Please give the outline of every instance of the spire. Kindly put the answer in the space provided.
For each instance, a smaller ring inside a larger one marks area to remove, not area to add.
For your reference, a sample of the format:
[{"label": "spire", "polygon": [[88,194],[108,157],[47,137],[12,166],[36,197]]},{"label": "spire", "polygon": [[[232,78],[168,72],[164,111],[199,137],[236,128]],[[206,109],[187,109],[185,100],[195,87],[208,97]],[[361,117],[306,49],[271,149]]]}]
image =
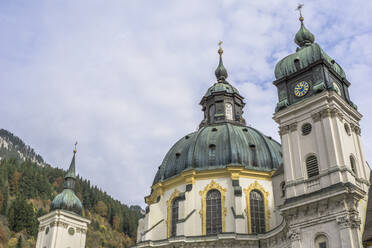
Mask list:
[{"label": "spire", "polygon": [[74,191],[76,178],[75,169],[75,163],[76,147],[77,143],[76,141],[75,146],[75,147],[73,151],[73,157],[69,168],[64,178],[65,182],[64,183],[64,190],[54,198],[51,204],[51,211],[58,209],[66,210],[74,212],[80,215],[81,215],[82,211],[82,204],[78,197],[75,195]]},{"label": "spire", "polygon": [[70,178],[76,179],[74,178],[76,178],[75,169],[75,155],[77,151],[76,149],[77,143],[76,141],[75,146],[73,152],[73,157],[68,170],[65,176],[65,179]]},{"label": "spire", "polygon": [[304,5],[303,4],[299,4],[297,8],[298,12],[299,10],[300,15],[299,19],[301,23],[301,26],[298,32],[297,32],[294,40],[297,45],[302,48],[302,47],[312,45],[310,44],[314,43],[315,38],[313,34],[306,28],[303,22],[304,20],[301,10]]},{"label": "spire", "polygon": [[73,157],[68,170],[64,178],[65,178],[64,188],[74,190],[75,182],[76,178],[75,167],[75,156],[77,151],[76,148],[77,143],[76,141],[75,146],[73,152]]},{"label": "spire", "polygon": [[228,74],[223,64],[222,57],[223,51],[221,45],[222,45],[222,41],[219,41],[218,46],[219,44],[219,51],[218,49],[219,59],[219,64],[216,70],[215,69],[215,73],[217,80],[217,81],[222,83],[226,82],[225,80],[228,76]]}]

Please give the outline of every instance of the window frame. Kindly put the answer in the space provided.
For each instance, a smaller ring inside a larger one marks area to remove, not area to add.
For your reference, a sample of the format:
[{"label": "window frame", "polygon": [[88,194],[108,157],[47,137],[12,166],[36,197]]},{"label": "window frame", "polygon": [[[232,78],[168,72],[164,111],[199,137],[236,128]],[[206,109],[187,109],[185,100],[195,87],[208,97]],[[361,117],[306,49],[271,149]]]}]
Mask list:
[{"label": "window frame", "polygon": [[248,233],[248,234],[252,234],[252,229],[251,220],[250,215],[251,217],[250,195],[251,190],[256,190],[260,191],[264,199],[264,203],[265,223],[265,232],[268,232],[270,229],[270,211],[268,206],[268,202],[269,192],[265,190],[265,188],[256,180],[248,186],[248,188],[243,190],[245,194],[246,198],[246,207],[245,212],[247,217]]},{"label": "window frame", "polygon": [[202,224],[202,235],[206,235],[207,232],[206,227],[206,196],[208,191],[212,189],[214,189],[218,190],[221,194],[221,215],[222,229],[222,233],[224,233],[226,229],[226,221],[227,209],[225,204],[226,202],[226,195],[227,189],[222,187],[222,186],[213,180],[209,183],[209,184],[204,187],[204,189],[199,191],[199,193],[201,197],[201,208],[200,212]]},{"label": "window frame", "polygon": [[[305,161],[305,165],[306,173],[308,179],[312,179],[317,178],[320,174],[319,162],[318,157],[316,154],[308,154],[306,157]],[[316,168],[309,168],[309,166],[313,166],[309,163],[313,162],[308,160],[311,158],[315,158],[316,164]],[[310,176],[309,169],[313,170],[316,169],[316,173],[315,173],[311,171],[310,170],[311,174]]]},{"label": "window frame", "polygon": [[[206,235],[215,235],[221,233],[222,233],[222,208],[221,204],[222,202],[221,197],[221,193],[219,190],[215,189],[211,189],[207,192],[206,197]],[[216,196],[211,196],[212,194],[216,194]]]},{"label": "window frame", "polygon": [[[254,233],[258,234],[262,234],[266,232],[265,208],[264,199],[264,195],[259,190],[255,189],[251,190],[249,195],[250,205],[250,209],[251,227],[251,232]],[[260,197],[260,199],[255,199],[256,195]]]}]

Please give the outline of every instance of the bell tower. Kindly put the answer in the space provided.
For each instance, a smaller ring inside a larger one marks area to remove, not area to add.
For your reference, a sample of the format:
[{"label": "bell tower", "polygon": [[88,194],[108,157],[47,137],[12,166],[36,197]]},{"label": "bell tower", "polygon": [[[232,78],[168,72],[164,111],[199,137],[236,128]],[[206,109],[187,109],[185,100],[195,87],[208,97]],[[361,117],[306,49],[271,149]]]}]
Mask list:
[{"label": "bell tower", "polygon": [[298,47],[294,53],[284,58],[277,63],[275,70],[276,80],[272,83],[277,87],[279,100],[273,118],[278,124],[282,143],[284,167],[284,184],[285,200],[279,208],[288,226],[288,237],[291,241],[292,247],[343,247],[361,247],[362,227],[364,226],[366,203],[366,194],[370,185],[368,179],[370,170],[365,160],[361,140],[361,130],[359,125],[362,115],[358,112],[355,104],[350,100],[349,91],[350,82],[346,78],[344,71],[315,41],[314,35],[305,27],[300,4],[300,28],[296,35],[294,40]]}]

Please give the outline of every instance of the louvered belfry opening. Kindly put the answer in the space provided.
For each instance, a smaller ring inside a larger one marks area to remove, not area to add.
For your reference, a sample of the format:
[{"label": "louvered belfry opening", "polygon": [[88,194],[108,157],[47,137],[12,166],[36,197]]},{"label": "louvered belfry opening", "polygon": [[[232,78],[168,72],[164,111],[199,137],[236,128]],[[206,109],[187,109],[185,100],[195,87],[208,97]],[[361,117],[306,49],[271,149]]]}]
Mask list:
[{"label": "louvered belfry opening", "polygon": [[251,227],[252,233],[265,233],[265,212],[264,199],[262,193],[256,190],[254,190],[250,192],[250,201]]},{"label": "louvered belfry opening", "polygon": [[172,209],[171,226],[171,236],[173,236],[173,237],[177,235],[177,223],[179,216],[179,198],[175,198],[172,203]]},{"label": "louvered belfry opening", "polygon": [[306,124],[302,125],[302,135],[306,136],[306,135],[310,134],[312,129],[312,125],[309,123],[304,123]]},{"label": "louvered belfry opening", "polygon": [[206,198],[206,234],[214,234],[221,233],[222,231],[222,222],[221,201],[221,194],[218,190],[214,189],[208,191]]},{"label": "louvered belfry opening", "polygon": [[309,178],[319,175],[319,170],[317,158],[315,155],[310,155],[306,160],[306,165],[308,177]]}]

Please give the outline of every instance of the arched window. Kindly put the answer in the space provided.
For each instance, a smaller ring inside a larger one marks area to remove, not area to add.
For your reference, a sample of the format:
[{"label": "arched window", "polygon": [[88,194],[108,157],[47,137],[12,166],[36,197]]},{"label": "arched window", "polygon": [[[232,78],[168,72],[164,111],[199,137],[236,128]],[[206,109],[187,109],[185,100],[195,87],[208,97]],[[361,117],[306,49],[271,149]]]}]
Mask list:
[{"label": "arched window", "polygon": [[177,225],[179,214],[179,199],[178,197],[174,199],[172,203],[171,224],[171,236],[176,236],[177,234]]},{"label": "arched window", "polygon": [[261,192],[257,190],[252,190],[250,193],[250,201],[251,227],[252,233],[265,233],[265,211],[264,198]]},{"label": "arched window", "polygon": [[214,234],[221,233],[222,231],[222,222],[221,201],[221,192],[215,189],[211,189],[213,190],[208,191],[206,198],[206,234]]},{"label": "arched window", "polygon": [[318,235],[315,239],[315,247],[318,248],[327,248],[329,247],[328,242],[328,238],[323,234]]},{"label": "arched window", "polygon": [[213,104],[211,105],[210,105],[208,113],[209,113],[209,119],[210,123],[214,123],[215,109],[215,105]]},{"label": "arched window", "polygon": [[308,178],[310,178],[319,175],[319,171],[318,162],[316,156],[312,155],[306,159],[306,166]]},{"label": "arched window", "polygon": [[231,103],[226,103],[225,106],[225,115],[227,120],[233,120],[233,107]]},{"label": "arched window", "polygon": [[354,157],[351,155],[350,156],[350,163],[352,171],[356,174],[357,174],[356,165]]}]

